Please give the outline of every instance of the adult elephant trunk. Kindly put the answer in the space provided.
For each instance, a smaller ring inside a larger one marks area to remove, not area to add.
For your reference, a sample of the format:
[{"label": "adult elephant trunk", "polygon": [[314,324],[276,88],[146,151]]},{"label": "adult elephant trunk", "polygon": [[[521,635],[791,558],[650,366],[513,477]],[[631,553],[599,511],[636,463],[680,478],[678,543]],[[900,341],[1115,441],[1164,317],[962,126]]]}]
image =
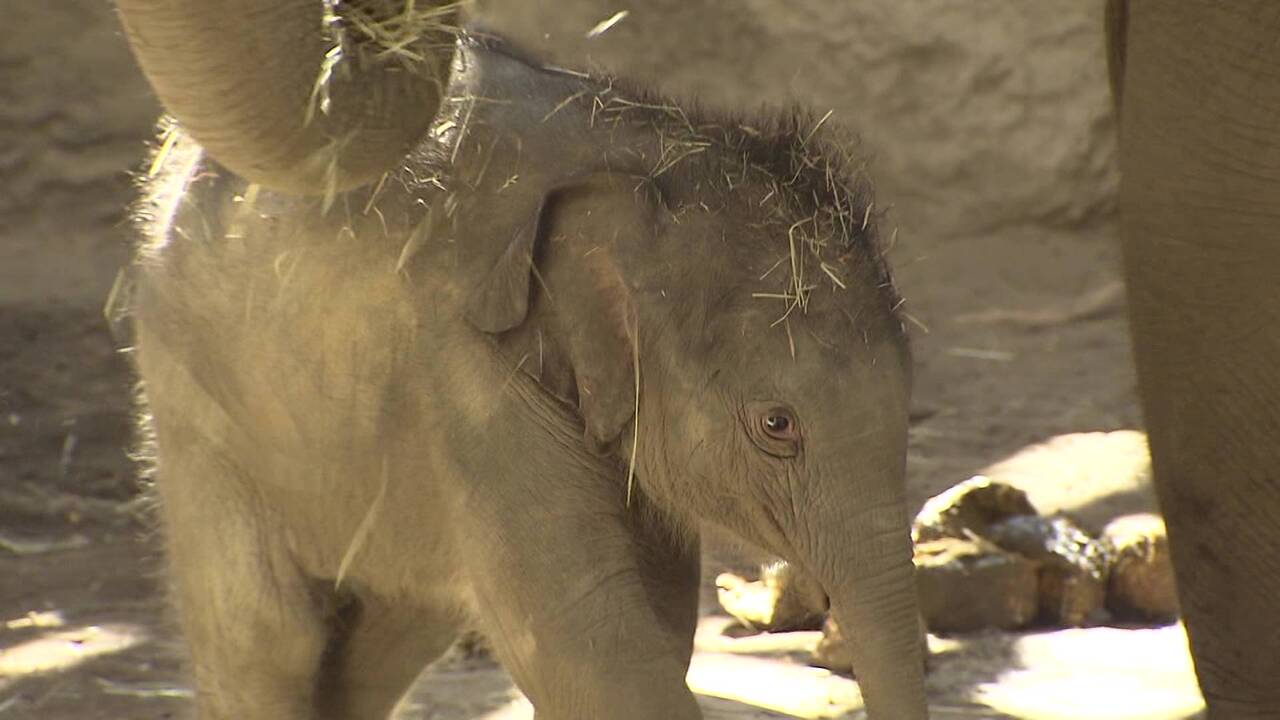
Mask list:
[{"label": "adult elephant trunk", "polygon": [[117,0],[118,10],[137,60],[164,105],[216,161],[249,180],[276,191],[307,195],[334,193],[367,183],[393,167],[413,143],[423,135],[435,115],[453,52],[451,38],[445,26],[454,20],[453,4],[439,0],[421,3],[386,0]]}]

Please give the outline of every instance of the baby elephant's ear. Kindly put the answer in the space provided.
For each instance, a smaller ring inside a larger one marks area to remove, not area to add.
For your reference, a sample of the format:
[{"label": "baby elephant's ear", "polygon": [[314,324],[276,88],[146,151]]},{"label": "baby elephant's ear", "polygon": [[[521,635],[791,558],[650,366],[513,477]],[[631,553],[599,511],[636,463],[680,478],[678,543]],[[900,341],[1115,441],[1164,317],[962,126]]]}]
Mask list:
[{"label": "baby elephant's ear", "polygon": [[595,450],[610,447],[629,423],[636,409],[635,340],[639,325],[623,257],[634,257],[634,248],[652,246],[647,242],[655,231],[655,199],[650,192],[638,192],[636,178],[601,172],[546,193],[536,214],[515,235],[497,262],[479,281],[468,302],[465,316],[477,329],[499,334],[499,344],[524,370],[538,378],[549,390],[578,405],[590,444]]},{"label": "baby elephant's ear", "polygon": [[476,328],[489,333],[500,333],[519,326],[525,320],[529,306],[530,281],[533,270],[533,256],[537,243],[541,218],[549,196],[540,200],[535,208],[524,209],[525,216],[496,261],[479,280],[466,301],[465,318]]},{"label": "baby elephant's ear", "polygon": [[555,273],[547,282],[551,292],[569,285],[562,301],[555,295],[555,311],[575,381],[579,409],[583,418],[588,445],[598,453],[606,452],[612,446],[635,415],[639,378],[636,372],[638,323],[637,313],[613,251],[602,249],[579,259],[582,274],[579,279],[564,278],[574,271],[564,267],[548,268]]}]

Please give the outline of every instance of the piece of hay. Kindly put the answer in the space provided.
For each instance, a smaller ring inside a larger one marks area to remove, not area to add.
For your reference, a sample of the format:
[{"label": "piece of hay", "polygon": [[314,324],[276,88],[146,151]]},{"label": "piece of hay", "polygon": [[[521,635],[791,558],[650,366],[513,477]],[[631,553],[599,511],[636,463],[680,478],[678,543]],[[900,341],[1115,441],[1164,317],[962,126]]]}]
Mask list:
[{"label": "piece of hay", "polygon": [[367,542],[368,537],[381,510],[389,481],[389,469],[385,456],[382,463],[381,482],[378,492],[357,529],[340,563],[334,583],[335,591],[341,589],[341,584],[347,573],[355,557]]}]

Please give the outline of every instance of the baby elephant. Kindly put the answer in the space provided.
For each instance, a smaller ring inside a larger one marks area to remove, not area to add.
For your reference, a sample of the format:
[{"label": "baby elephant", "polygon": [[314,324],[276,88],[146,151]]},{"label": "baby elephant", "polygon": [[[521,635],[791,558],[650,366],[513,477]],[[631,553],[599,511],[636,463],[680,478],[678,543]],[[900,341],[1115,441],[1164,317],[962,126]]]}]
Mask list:
[{"label": "baby elephant", "polygon": [[[193,664],[199,718],[216,719],[386,718],[421,671],[472,624],[480,626],[541,720],[695,719],[701,714],[685,682],[697,613],[700,528],[714,526],[789,561],[821,584],[846,629],[871,718],[901,720],[926,717],[904,487],[909,354],[859,163],[833,143],[824,123],[793,117],[725,118],[699,114],[612,82],[539,65],[489,37],[431,38],[390,53],[334,12],[355,12],[362,3],[269,3],[125,2],[121,10],[142,65],[186,132],[172,131],[151,166],[133,281],[133,330],[174,592]],[[334,55],[306,22],[344,31]],[[264,6],[242,28],[224,5]],[[428,75],[453,62],[447,85]]]}]

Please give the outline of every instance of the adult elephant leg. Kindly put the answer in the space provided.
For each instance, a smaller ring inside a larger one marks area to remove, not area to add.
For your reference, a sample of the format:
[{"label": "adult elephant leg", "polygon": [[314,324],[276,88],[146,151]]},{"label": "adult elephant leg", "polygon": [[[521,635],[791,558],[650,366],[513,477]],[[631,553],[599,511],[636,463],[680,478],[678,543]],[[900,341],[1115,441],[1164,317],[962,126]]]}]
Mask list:
[{"label": "adult elephant leg", "polygon": [[1280,717],[1280,510],[1280,5],[1271,0],[1145,0],[1129,4],[1125,36],[1121,142],[1123,246],[1136,358],[1158,492],[1166,518],[1182,607],[1201,685],[1212,718]]}]

